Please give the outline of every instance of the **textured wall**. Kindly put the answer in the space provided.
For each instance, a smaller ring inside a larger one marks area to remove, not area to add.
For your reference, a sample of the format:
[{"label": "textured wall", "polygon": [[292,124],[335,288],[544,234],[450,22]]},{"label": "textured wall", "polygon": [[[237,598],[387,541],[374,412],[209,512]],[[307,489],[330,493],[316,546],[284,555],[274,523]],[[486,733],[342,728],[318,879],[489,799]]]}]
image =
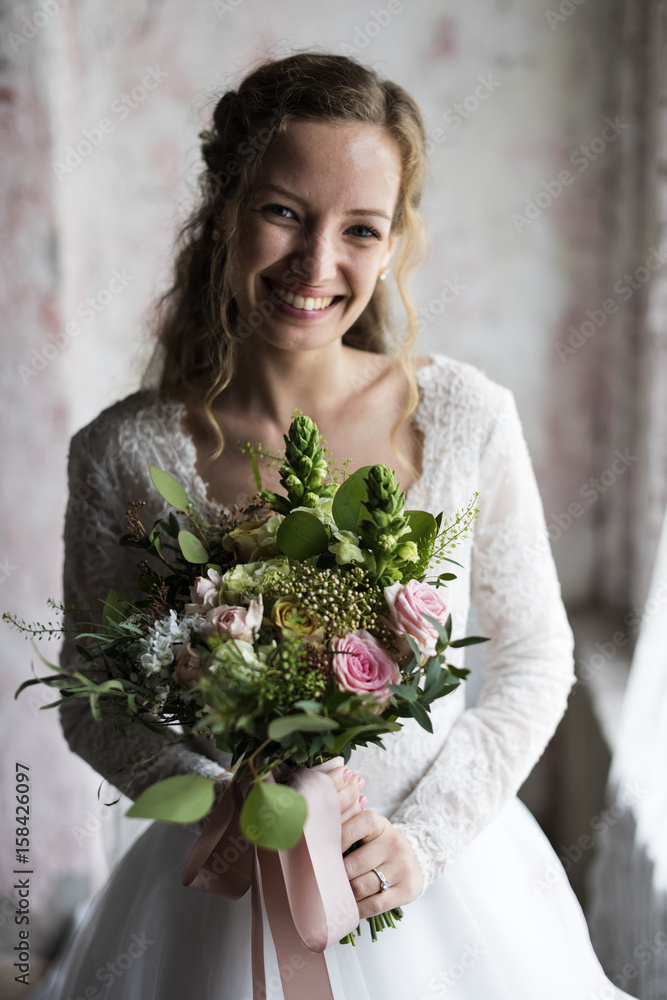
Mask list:
[{"label": "textured wall", "polygon": [[[595,511],[592,503],[565,529],[565,513],[595,469],[592,416],[594,364],[590,342],[570,354],[557,350],[603,298],[599,274],[601,186],[605,149],[589,147],[603,130],[603,46],[606,3],[583,3],[564,16],[546,0],[469,4],[428,0],[366,6],[348,2],[315,6],[305,0],[248,0],[76,1],[9,5],[2,28],[4,66],[0,80],[3,194],[0,249],[3,259],[3,397],[10,433],[4,437],[5,533],[0,551],[9,568],[0,589],[2,607],[30,618],[45,616],[45,599],[58,596],[68,437],[107,405],[137,387],[141,358],[146,356],[145,313],[168,272],[172,235],[189,202],[199,162],[198,136],[214,93],[235,82],[256,61],[313,45],[356,56],[404,85],[418,100],[428,123],[432,166],[423,214],[432,235],[431,250],[414,287],[424,320],[420,348],[469,360],[515,391],[544,496],[566,594],[574,601],[585,599],[591,582]],[[11,693],[35,658],[20,638],[3,626],[3,778],[10,783],[17,753],[33,762],[35,803],[35,908],[47,912],[60,876],[92,872],[92,885],[103,877],[102,838],[112,821],[95,821],[97,781],[83,764],[69,754],[53,716],[11,703]],[[92,812],[91,835],[79,845],[71,830]],[[8,870],[9,830],[0,829],[1,879]]]}]

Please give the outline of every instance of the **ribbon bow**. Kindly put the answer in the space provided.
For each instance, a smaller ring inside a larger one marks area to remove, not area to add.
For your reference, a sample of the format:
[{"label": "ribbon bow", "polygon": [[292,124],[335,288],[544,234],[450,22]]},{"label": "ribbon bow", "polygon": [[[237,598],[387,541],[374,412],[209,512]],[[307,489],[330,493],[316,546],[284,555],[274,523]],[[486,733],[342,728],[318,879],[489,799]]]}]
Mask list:
[{"label": "ribbon bow", "polygon": [[[252,895],[252,952],[253,1000],[266,1000],[264,957],[262,895],[276,951],[285,1000],[334,1000],[323,951],[355,929],[359,922],[358,908],[344,866],[341,850],[341,813],[336,788],[325,772],[344,763],[341,757],[312,768],[300,768],[292,774],[288,783],[306,797],[308,813],[302,837],[293,849],[276,851],[259,848],[242,835],[239,824],[240,810],[250,785],[249,781],[231,782],[188,857],[182,877],[185,886],[234,899],[241,898],[250,887]],[[290,970],[289,979],[281,974],[286,965]],[[295,955],[304,960],[301,965],[294,962]]]}]

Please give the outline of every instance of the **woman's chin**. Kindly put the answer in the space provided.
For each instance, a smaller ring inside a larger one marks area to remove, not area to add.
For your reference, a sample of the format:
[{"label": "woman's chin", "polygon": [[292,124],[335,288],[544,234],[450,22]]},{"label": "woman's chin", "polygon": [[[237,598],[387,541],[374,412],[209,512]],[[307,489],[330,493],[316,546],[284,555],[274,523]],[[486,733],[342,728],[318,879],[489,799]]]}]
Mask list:
[{"label": "woman's chin", "polygon": [[274,323],[273,318],[260,329],[255,329],[250,337],[242,338],[242,342],[250,352],[261,350],[265,347],[271,349],[300,351],[327,348],[333,344],[342,342],[345,330],[316,331],[297,328],[294,324],[278,322]]}]

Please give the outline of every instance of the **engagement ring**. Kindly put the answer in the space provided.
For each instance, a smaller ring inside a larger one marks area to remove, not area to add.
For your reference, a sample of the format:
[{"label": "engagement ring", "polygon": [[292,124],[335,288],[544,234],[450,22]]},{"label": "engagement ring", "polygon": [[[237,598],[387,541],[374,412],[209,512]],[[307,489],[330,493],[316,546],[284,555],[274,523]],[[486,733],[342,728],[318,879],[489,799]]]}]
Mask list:
[{"label": "engagement ring", "polygon": [[380,892],[385,892],[391,887],[391,883],[387,880],[382,871],[376,868],[371,869],[377,876],[380,881]]}]

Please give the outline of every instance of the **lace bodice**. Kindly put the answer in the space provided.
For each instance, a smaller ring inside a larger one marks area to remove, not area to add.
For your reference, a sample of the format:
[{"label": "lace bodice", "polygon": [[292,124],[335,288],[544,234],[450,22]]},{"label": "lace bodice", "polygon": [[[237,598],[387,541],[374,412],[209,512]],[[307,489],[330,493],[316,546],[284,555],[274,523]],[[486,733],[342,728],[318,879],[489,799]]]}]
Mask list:
[{"label": "lace bodice", "polygon": [[[492,637],[484,646],[484,682],[475,707],[465,709],[463,687],[433,706],[433,736],[409,719],[401,732],[385,738],[386,751],[363,747],[353,753],[351,766],[365,777],[369,806],[389,816],[412,844],[424,874],[424,889],[494,817],[522,783],[542,753],[564,711],[573,680],[573,642],[548,541],[542,504],[512,393],[469,364],[435,354],[431,364],[416,370],[420,396],[415,418],[424,435],[423,475],[408,491],[406,506],[452,515],[478,491],[480,512],[472,537],[463,541],[452,555],[465,567],[447,588],[455,635],[464,636],[471,599],[482,634]],[[206,516],[220,509],[195,471],[196,452],[193,440],[183,432],[184,403],[160,402],[155,391],[145,388],[108,408],[72,438],[69,461],[70,498],[65,527],[64,601],[70,606],[100,608],[110,586],[137,598],[137,550],[118,546],[117,539],[125,530],[124,516],[128,500],[147,500],[142,517],[147,526],[169,510],[150,482],[148,465],[155,464],[197,490],[198,506]],[[138,726],[134,743],[122,740],[109,720],[94,723],[86,703],[78,701],[61,706],[63,728],[70,747],[121,791],[126,791],[134,763],[150,757],[164,745],[164,738]],[[188,745],[175,744],[138,769],[128,795],[135,797],[152,782],[174,774],[196,772],[212,777],[224,774],[226,761],[210,741],[200,739]],[[69,636],[60,651],[63,667],[83,666]],[[463,663],[463,650],[455,650],[450,661]]]}]

